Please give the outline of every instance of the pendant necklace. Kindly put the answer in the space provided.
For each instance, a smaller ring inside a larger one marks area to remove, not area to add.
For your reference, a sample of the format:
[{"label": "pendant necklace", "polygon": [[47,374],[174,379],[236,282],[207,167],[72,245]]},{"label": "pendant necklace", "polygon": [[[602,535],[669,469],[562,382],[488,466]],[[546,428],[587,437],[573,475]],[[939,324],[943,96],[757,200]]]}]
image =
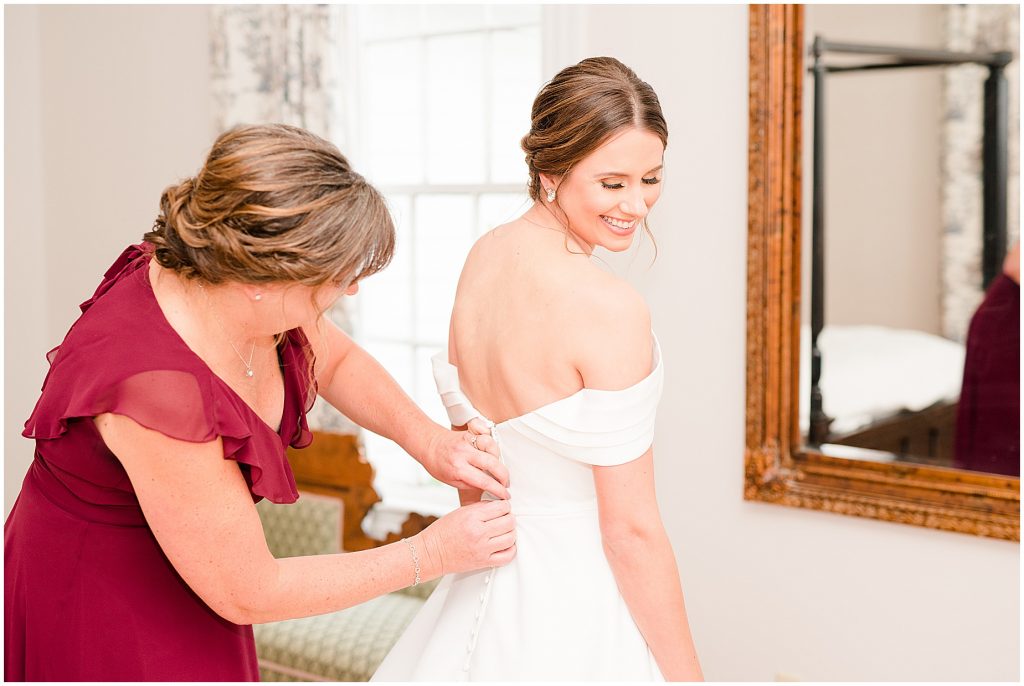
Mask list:
[{"label": "pendant necklace", "polygon": [[213,308],[209,297],[202,283],[198,283],[199,288],[203,291],[207,306],[213,316],[214,319],[232,349],[238,357],[245,367],[245,376],[249,378],[254,378],[254,370],[252,364],[256,342],[254,337],[250,352],[248,362],[242,355],[232,341],[215,310]]}]

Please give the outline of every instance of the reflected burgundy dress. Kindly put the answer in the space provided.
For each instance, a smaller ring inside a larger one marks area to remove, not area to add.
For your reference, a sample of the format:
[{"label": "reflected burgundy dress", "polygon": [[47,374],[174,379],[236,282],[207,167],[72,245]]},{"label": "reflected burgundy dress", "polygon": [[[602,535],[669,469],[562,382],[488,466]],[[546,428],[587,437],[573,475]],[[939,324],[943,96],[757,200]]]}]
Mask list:
[{"label": "reflected burgundy dress", "polygon": [[294,502],[298,496],[285,451],[287,446],[304,447],[312,440],[304,417],[316,392],[306,381],[308,342],[299,330],[290,331],[278,350],[285,383],[285,401],[280,430],[275,432],[190,350],[165,319],[147,278],[152,246],[143,244],[127,248],[113,265],[60,346],[49,354],[51,367],[23,435],[36,440],[34,459],[5,526],[5,680],[62,681],[254,681],[259,679],[252,628],[231,623],[214,613],[176,573],[148,526],[126,472],[99,435],[91,418],[106,411],[128,416],[140,424],[182,441],[205,442],[222,437],[226,459],[237,460],[255,501]]},{"label": "reflected burgundy dress", "polygon": [[1005,274],[1000,274],[991,283],[981,304],[972,318],[967,335],[964,373],[958,409],[954,446],[954,467],[1011,476],[1020,475],[1020,286]]}]

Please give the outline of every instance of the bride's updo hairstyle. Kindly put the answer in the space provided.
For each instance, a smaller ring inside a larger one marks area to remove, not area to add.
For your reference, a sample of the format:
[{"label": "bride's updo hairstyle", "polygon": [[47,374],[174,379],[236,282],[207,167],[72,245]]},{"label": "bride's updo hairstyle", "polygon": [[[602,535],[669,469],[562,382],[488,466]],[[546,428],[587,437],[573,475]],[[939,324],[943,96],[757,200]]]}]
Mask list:
[{"label": "bride's updo hairstyle", "polygon": [[543,191],[539,177],[541,173],[564,178],[576,164],[598,148],[620,129],[633,126],[652,132],[667,146],[668,131],[658,98],[651,86],[639,78],[629,67],[612,57],[592,57],[563,69],[541,89],[533,103],[530,132],[521,141],[529,172],[529,194],[532,199],[540,200]]},{"label": "bride's updo hairstyle", "polygon": [[333,282],[350,283],[385,268],[393,255],[395,236],[393,223],[382,196],[363,177],[352,170],[345,156],[332,144],[300,128],[278,124],[234,127],[217,138],[197,175],[163,191],[158,218],[144,239],[155,246],[154,256],[158,263],[188,279],[199,279],[210,284],[288,282],[315,287]]}]

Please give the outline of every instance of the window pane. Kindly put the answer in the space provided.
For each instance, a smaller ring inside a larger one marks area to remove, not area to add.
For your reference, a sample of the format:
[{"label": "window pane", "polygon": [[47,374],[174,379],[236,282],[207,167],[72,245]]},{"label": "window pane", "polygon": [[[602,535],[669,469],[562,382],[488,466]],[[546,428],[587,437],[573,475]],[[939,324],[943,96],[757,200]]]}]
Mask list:
[{"label": "window pane", "polygon": [[364,444],[364,450],[367,460],[374,468],[376,478],[374,482],[376,491],[382,495],[382,489],[377,484],[377,480],[382,478],[387,481],[395,481],[412,484],[419,483],[422,478],[418,472],[423,469],[395,443],[365,429],[362,433]]},{"label": "window pane", "polygon": [[490,174],[493,182],[527,183],[528,174],[519,140],[529,131],[532,102],[541,86],[540,39],[539,28],[497,31],[492,34],[490,42],[491,85],[490,102],[491,115],[489,131],[492,149]]},{"label": "window pane", "polygon": [[413,333],[412,329],[413,295],[412,281],[413,245],[411,230],[411,203],[408,196],[392,195],[387,200],[396,224],[396,244],[393,259],[388,267],[360,283],[360,288],[356,298],[359,308],[359,333],[368,339],[411,340]]},{"label": "window pane", "polygon": [[388,372],[408,394],[412,395],[414,384],[414,370],[413,347],[408,344],[377,342],[369,341],[360,341],[360,345],[384,367]]},{"label": "window pane", "polygon": [[362,115],[365,126],[365,156],[368,163],[366,174],[374,183],[383,184],[419,183],[423,177],[422,146],[421,72],[421,42],[418,38],[366,46],[361,64],[363,89]]},{"label": "window pane", "polygon": [[[421,468],[396,444],[370,431],[364,431],[363,435],[366,445],[366,455],[379,473],[385,472],[391,477],[412,483],[419,480],[418,472]],[[413,349],[411,345],[384,343],[368,341],[361,343],[368,353],[381,363],[405,391],[411,395],[414,383],[414,364]]]},{"label": "window pane", "polygon": [[427,39],[426,75],[427,79],[427,155],[427,183],[479,183],[484,179],[485,131],[485,119],[483,105],[483,74],[482,69],[484,36],[478,34],[439,37]]},{"label": "window pane", "polygon": [[507,223],[516,218],[529,209],[531,201],[526,193],[519,194],[501,193],[489,193],[479,195],[478,226],[477,224],[478,236],[502,224]]},{"label": "window pane", "polygon": [[420,34],[422,26],[422,7],[403,5],[361,4],[354,7],[358,13],[357,26],[361,39],[365,41],[372,41],[384,38],[406,37]]},{"label": "window pane", "polygon": [[472,195],[438,194],[417,196],[415,203],[416,231],[415,280],[417,303],[415,315],[417,341],[439,345],[447,341],[448,326],[456,288],[463,264],[473,241],[474,216],[474,204]]},{"label": "window pane", "polygon": [[413,246],[406,242],[409,238],[411,234],[412,220],[412,209],[411,198],[407,195],[391,193],[386,195],[386,203],[395,223],[398,243],[396,246],[396,258],[398,246],[401,245],[405,248],[405,252],[410,252]]},{"label": "window pane", "polygon": [[[414,398],[417,404],[433,421],[446,428],[450,427],[451,423],[436,388],[433,375],[431,357],[441,351],[446,350],[446,346],[421,346],[416,348],[415,357],[415,370],[417,393]],[[425,485],[433,484],[442,486],[424,470],[421,474],[420,484]]]},{"label": "window pane", "polygon": [[541,5],[499,4],[498,3],[487,5],[487,25],[493,27],[499,27],[513,25],[521,25],[527,23],[539,24],[541,20]]},{"label": "window pane", "polygon": [[415,355],[415,374],[417,389],[414,399],[419,406],[432,420],[445,427],[450,427],[450,422],[443,404],[439,396],[433,374],[431,357],[443,351],[447,355],[447,345],[440,346],[418,346]]},{"label": "window pane", "polygon": [[424,6],[422,29],[423,33],[439,33],[470,30],[483,27],[485,22],[484,15],[485,5],[434,5]]}]

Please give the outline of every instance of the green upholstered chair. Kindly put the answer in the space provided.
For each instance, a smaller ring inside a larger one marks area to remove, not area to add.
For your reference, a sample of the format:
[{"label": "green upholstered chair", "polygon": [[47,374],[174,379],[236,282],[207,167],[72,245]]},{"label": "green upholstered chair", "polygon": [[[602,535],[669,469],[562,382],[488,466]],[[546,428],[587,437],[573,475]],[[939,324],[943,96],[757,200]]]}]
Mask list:
[{"label": "green upholstered chair", "polygon": [[[262,681],[367,681],[436,585],[436,581],[404,589],[338,612],[253,626]],[[340,552],[342,503],[339,499],[303,493],[297,503],[279,506],[262,500],[257,506],[271,552],[277,557],[296,556]]]}]

